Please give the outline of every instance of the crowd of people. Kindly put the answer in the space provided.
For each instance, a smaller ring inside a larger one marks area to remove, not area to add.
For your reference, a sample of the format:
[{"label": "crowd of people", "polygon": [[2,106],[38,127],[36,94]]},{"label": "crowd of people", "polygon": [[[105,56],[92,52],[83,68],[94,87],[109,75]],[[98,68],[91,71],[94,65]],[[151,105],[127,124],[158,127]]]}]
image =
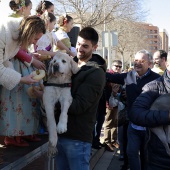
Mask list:
[{"label": "crowd of people", "polygon": [[[11,145],[15,147],[29,147],[29,142],[38,142],[42,139],[38,137],[41,117],[47,117],[43,105],[42,99],[43,91],[43,81],[34,80],[32,73],[34,70],[41,69],[47,71],[50,60],[56,55],[58,50],[67,53],[77,64],[80,69],[78,73],[72,76],[72,83],[71,92],[73,99],[72,103],[68,111],[68,117],[67,132],[58,135],[56,162],[57,170],[90,170],[90,164],[91,148],[100,149],[102,146],[113,153],[116,147],[120,149],[120,160],[124,160],[124,164],[120,169],[141,170],[167,170],[170,166],[170,157],[160,140],[149,128],[160,126],[166,126],[170,124],[170,115],[169,110],[150,110],[152,103],[160,96],[169,92],[170,87],[169,83],[170,79],[170,58],[164,50],[157,50],[152,56],[147,50],[141,50],[137,52],[134,58],[134,69],[130,68],[127,72],[122,72],[122,67],[123,63],[119,60],[113,60],[111,69],[107,70],[105,60],[99,55],[94,53],[98,46],[99,36],[96,30],[91,27],[85,27],[78,33],[76,48],[72,46],[68,33],[73,27],[73,19],[70,15],[66,14],[59,16],[58,21],[54,13],[54,4],[49,1],[41,1],[36,8],[36,15],[31,15],[32,4],[31,0],[10,0],[9,5],[13,13],[6,17],[6,19],[0,21],[0,104],[0,136],[4,136],[4,143],[6,146]],[[123,124],[119,125],[119,113],[123,110],[127,111],[126,120]],[[28,87],[32,87],[36,98],[31,98],[27,93]],[[104,141],[102,144],[100,140],[102,126],[104,129]],[[42,61],[42,56],[50,56],[46,61]],[[54,31],[56,23],[58,23],[58,29]],[[42,90],[39,90],[34,86],[40,86]],[[152,69],[152,61],[154,65]],[[1,163],[4,162],[0,159]]]},{"label": "crowd of people", "polygon": [[[120,70],[122,66],[121,61],[113,61],[112,68],[106,72],[106,85],[104,90],[106,94],[106,104],[105,121],[103,121],[104,133],[104,143],[106,147],[109,151],[114,151],[116,147],[114,144],[115,139],[118,142],[120,151],[120,160],[125,161],[121,169],[124,170],[128,169],[133,170],[156,170],[154,169],[161,170],[169,169],[169,164],[170,156],[166,151],[166,149],[161,141],[160,137],[156,136],[149,128],[157,127],[162,125],[165,126],[170,124],[170,115],[169,110],[150,110],[151,106],[156,99],[163,94],[169,93],[169,55],[167,58],[167,53],[163,50],[158,50],[153,54],[153,58],[149,52],[145,50],[141,50],[136,53],[134,60],[134,68],[125,73]],[[127,111],[127,121],[125,121],[123,125],[119,126],[117,121],[115,126],[115,120],[118,121],[120,111],[119,106],[120,101],[123,101],[124,107]],[[121,93],[120,87],[122,86],[125,90],[124,99],[120,99]],[[114,133],[116,128],[118,128],[116,137]],[[93,144],[94,148],[100,149],[100,147],[97,148],[95,144]],[[113,134],[109,137],[108,134]],[[100,120],[98,117],[96,121]],[[110,86],[110,92],[108,84]],[[167,135],[167,141],[168,139],[168,133]],[[98,122],[96,122],[97,127]],[[119,74],[117,73],[119,70]]]}]

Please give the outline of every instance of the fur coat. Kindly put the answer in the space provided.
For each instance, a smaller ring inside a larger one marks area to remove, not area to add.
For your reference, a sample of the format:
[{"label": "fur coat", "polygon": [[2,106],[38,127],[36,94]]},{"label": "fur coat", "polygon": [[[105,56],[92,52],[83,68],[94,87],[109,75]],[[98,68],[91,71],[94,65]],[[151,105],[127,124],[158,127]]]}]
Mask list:
[{"label": "fur coat", "polygon": [[17,72],[13,69],[12,62],[10,62],[10,58],[11,59],[16,55],[19,50],[20,45],[18,43],[16,40],[18,36],[18,29],[22,18],[16,18],[8,17],[0,21],[0,84],[9,90],[13,89],[20,81],[21,77],[21,74]]}]

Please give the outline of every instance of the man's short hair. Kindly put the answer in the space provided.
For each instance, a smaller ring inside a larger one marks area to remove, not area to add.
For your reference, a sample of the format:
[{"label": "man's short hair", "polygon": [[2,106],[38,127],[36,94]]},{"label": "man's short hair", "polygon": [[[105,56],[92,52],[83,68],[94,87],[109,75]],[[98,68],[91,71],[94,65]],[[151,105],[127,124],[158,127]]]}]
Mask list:
[{"label": "man's short hair", "polygon": [[98,43],[99,37],[98,33],[97,32],[94,28],[90,27],[86,27],[84,28],[79,32],[79,36],[83,38],[84,39],[88,40],[92,42],[92,45],[96,45]]},{"label": "man's short hair", "polygon": [[116,63],[120,64],[121,65],[122,65],[122,61],[118,60],[114,60],[113,59],[112,66]]},{"label": "man's short hair", "polygon": [[148,51],[144,49],[139,51],[135,54],[141,53],[144,54],[148,57],[148,59],[151,63],[152,59],[152,54]]},{"label": "man's short hair", "polygon": [[165,57],[165,61],[167,61],[167,52],[163,50],[158,50],[160,53],[160,58],[163,59],[161,58]]}]

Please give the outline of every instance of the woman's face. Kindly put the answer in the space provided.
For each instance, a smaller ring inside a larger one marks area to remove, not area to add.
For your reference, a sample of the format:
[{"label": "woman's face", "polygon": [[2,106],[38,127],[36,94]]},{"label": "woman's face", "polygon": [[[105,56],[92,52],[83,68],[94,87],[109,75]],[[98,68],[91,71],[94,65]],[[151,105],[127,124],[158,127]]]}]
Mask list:
[{"label": "woman's face", "polygon": [[73,27],[73,19],[71,20],[65,24],[66,30],[68,32],[70,32]]},{"label": "woman's face", "polygon": [[30,46],[32,44],[36,45],[37,41],[40,39],[43,34],[44,33],[39,33],[37,34],[30,39]]},{"label": "woman's face", "polygon": [[31,3],[26,7],[25,5],[23,8],[23,13],[24,17],[29,17],[27,16],[31,15],[32,3]]},{"label": "woman's face", "polygon": [[54,5],[52,5],[47,9],[46,9],[48,13],[50,13],[54,14]]},{"label": "woman's face", "polygon": [[54,29],[56,24],[56,20],[52,21],[54,22],[49,22],[48,24],[48,28],[50,32]]}]

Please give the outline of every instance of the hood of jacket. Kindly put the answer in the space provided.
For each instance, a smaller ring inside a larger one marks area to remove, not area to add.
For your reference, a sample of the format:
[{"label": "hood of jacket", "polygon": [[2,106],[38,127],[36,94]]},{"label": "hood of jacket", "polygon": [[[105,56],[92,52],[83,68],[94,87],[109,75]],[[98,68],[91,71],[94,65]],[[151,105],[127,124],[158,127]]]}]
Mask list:
[{"label": "hood of jacket", "polygon": [[[82,68],[84,67],[88,68],[86,67],[98,67],[102,68],[104,72],[106,72],[107,66],[106,67],[106,62],[100,55],[96,54],[92,54],[92,58],[91,59],[87,61],[86,65],[82,66]],[[74,57],[74,61],[78,63],[78,58],[76,57]]]}]

